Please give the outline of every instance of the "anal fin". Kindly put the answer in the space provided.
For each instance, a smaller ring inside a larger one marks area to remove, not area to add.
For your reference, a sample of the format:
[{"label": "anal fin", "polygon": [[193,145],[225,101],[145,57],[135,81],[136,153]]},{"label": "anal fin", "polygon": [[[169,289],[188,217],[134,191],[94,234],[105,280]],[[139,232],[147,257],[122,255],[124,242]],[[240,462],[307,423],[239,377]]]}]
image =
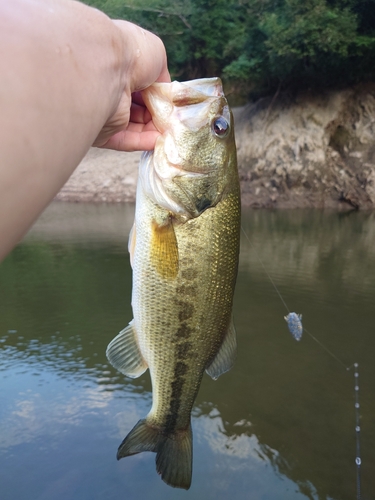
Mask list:
[{"label": "anal fin", "polygon": [[107,358],[114,368],[118,370],[122,373],[132,378],[136,378],[146,371],[148,366],[141,353],[137,342],[135,329],[132,320],[129,325],[118,334],[109,344],[106,351]]},{"label": "anal fin", "polygon": [[215,380],[222,374],[230,370],[235,362],[237,351],[237,345],[235,328],[233,323],[233,319],[231,319],[230,325],[222,343],[219,350],[214,359],[211,363],[206,369],[207,374],[211,376]]}]

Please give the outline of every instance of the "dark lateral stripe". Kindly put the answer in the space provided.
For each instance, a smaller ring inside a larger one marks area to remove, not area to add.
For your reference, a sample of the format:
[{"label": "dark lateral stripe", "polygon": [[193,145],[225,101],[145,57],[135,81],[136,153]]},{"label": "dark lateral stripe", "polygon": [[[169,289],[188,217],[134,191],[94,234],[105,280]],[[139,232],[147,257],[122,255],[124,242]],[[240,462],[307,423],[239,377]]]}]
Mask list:
[{"label": "dark lateral stripe", "polygon": [[184,376],[186,373],[188,368],[185,362],[180,361],[176,363],[174,374],[174,379],[171,385],[172,387],[172,391],[169,412],[166,419],[165,431],[168,436],[174,433],[179,411],[181,404],[181,397],[185,380]]},{"label": "dark lateral stripe", "polygon": [[193,314],[195,309],[194,305],[187,302],[182,302],[182,301],[178,304],[182,307],[179,313],[179,318],[180,322],[186,321],[187,319],[191,318]]},{"label": "dark lateral stripe", "polygon": [[195,309],[193,304],[185,300],[181,300],[180,295],[186,295],[186,291],[192,294],[194,290],[194,286],[190,285],[181,285],[178,290],[179,294],[174,300],[179,310],[178,316],[181,324],[175,334],[175,346],[176,364],[174,368],[173,380],[171,384],[171,398],[168,413],[166,419],[164,432],[168,435],[173,435],[175,431],[181,405],[181,399],[185,382],[185,376],[188,370],[188,366],[186,362],[188,355],[192,348],[192,343],[188,340],[193,331],[191,327],[187,325],[187,321],[193,316]]},{"label": "dark lateral stripe", "polygon": [[191,335],[192,331],[192,328],[187,325],[187,324],[183,322],[178,329],[176,333],[176,336],[180,338],[187,338]]},{"label": "dark lateral stripe", "polygon": [[192,343],[190,342],[183,342],[177,345],[177,353],[178,359],[185,359],[192,348]]}]

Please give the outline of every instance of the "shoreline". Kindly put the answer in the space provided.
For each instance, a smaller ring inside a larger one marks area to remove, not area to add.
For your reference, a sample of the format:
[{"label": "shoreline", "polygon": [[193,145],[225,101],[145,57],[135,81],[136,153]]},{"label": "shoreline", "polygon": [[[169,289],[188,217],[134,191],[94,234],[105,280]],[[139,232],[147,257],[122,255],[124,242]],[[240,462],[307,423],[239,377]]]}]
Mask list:
[{"label": "shoreline", "polygon": [[[375,84],[362,85],[353,88],[317,94],[281,95],[276,98],[265,98],[240,108],[233,108],[242,204],[249,207],[286,209],[299,208],[327,208],[337,210],[372,210],[375,206]],[[105,149],[91,148],[73,174],[54,199],[59,201],[123,203],[135,201],[138,167],[142,152],[123,153]]]}]

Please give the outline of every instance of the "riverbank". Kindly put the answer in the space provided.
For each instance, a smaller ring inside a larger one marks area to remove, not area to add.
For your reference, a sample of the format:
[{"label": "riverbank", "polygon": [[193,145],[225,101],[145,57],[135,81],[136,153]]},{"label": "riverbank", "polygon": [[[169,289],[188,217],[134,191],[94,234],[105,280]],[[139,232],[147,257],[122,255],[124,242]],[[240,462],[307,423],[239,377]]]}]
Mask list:
[{"label": "riverbank", "polygon": [[[242,201],[245,206],[283,208],[311,207],[340,209],[373,209],[375,205],[375,84],[368,84],[348,89],[317,94],[307,93],[296,95],[276,95],[234,110],[239,171],[242,195]],[[142,153],[119,153],[114,151],[92,148],[57,196],[58,200],[81,202],[123,202],[134,201],[137,177],[137,167]]]},{"label": "riverbank", "polygon": [[61,201],[84,202],[107,202],[111,203],[130,202],[135,200],[135,195],[138,172],[138,166],[142,152],[124,153],[106,149],[92,148],[87,154],[68,181],[55,198]]}]

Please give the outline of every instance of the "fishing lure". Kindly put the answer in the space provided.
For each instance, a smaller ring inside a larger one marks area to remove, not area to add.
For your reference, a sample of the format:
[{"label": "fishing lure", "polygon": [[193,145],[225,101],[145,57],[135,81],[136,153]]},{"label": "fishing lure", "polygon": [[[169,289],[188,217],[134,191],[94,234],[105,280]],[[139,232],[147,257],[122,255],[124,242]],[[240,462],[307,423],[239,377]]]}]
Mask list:
[{"label": "fishing lure", "polygon": [[298,341],[301,339],[303,331],[302,320],[302,314],[299,314],[292,312],[285,316],[284,317],[288,325],[289,330],[291,333],[294,339]]}]

